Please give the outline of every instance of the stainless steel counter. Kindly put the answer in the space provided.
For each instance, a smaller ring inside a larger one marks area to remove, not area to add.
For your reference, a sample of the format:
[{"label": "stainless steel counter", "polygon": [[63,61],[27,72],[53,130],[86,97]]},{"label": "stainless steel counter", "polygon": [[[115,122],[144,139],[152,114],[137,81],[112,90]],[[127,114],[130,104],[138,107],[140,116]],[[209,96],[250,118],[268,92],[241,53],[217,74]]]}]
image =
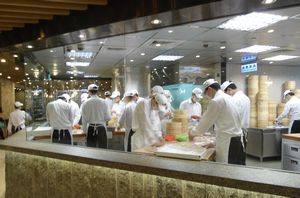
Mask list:
[{"label": "stainless steel counter", "polygon": [[288,128],[286,127],[271,127],[269,128],[249,128],[248,131],[248,139],[246,152],[247,154],[252,156],[259,157],[261,162],[263,161],[263,158],[270,157],[277,157],[281,156],[281,148],[282,134],[288,133]]}]

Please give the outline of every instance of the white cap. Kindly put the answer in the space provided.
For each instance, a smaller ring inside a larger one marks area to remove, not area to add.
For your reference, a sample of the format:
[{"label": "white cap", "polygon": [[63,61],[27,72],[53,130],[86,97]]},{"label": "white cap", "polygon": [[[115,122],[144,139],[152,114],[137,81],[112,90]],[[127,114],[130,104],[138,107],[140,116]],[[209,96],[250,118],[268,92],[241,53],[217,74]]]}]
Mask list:
[{"label": "white cap", "polygon": [[224,92],[229,85],[233,84],[233,82],[231,81],[225,81],[221,86],[221,88]]},{"label": "white cap", "polygon": [[86,93],[82,93],[81,96],[81,102],[83,102],[87,100],[88,98],[88,94]]},{"label": "white cap", "polygon": [[120,92],[118,91],[114,91],[111,96],[111,98],[117,98],[115,97],[120,96]]},{"label": "white cap", "polygon": [[70,95],[65,93],[66,94],[62,94],[63,99],[64,97],[69,103],[70,97],[71,99]]},{"label": "white cap", "polygon": [[24,106],[22,105],[24,104],[18,101],[16,101],[14,105],[16,106],[14,107],[18,107],[16,108],[21,107]]},{"label": "white cap", "polygon": [[291,90],[286,90],[283,95],[284,99],[285,98],[287,94],[292,93],[294,92]]},{"label": "white cap", "polygon": [[157,94],[164,94],[164,90],[161,86],[157,85],[153,87],[152,90],[152,94],[153,96]]},{"label": "white cap", "polygon": [[124,95],[124,97],[133,96],[134,96],[134,92],[133,94],[131,90],[130,92],[126,92]]},{"label": "white cap", "polygon": [[110,96],[111,94],[111,92],[109,91],[105,91],[104,95],[106,96]]},{"label": "white cap", "polygon": [[203,84],[203,86],[204,90],[211,85],[215,83],[219,83],[215,80],[213,79],[210,79],[206,80]]},{"label": "white cap", "polygon": [[90,84],[88,87],[88,91],[95,90],[97,91],[98,90],[98,86],[95,84]]},{"label": "white cap", "polygon": [[202,90],[199,88],[194,88],[192,91],[192,93],[194,93],[198,99],[202,99],[203,98],[202,95]]},{"label": "white cap", "polygon": [[135,89],[130,92],[133,93],[134,96],[136,94],[139,95],[139,92]]},{"label": "white cap", "polygon": [[155,96],[155,100],[157,101],[159,105],[166,105],[168,102],[168,100],[164,94],[159,94],[158,92]]}]

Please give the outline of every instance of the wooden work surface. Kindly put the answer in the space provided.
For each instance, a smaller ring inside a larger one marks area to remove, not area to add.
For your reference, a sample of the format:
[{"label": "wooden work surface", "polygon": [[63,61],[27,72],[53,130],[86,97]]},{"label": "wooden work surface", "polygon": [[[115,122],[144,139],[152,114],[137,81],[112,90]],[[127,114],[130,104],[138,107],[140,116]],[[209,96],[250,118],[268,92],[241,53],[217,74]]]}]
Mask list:
[{"label": "wooden work surface", "polygon": [[283,134],[282,137],[283,139],[287,139],[296,141],[300,141],[300,133],[297,133],[293,134]]}]

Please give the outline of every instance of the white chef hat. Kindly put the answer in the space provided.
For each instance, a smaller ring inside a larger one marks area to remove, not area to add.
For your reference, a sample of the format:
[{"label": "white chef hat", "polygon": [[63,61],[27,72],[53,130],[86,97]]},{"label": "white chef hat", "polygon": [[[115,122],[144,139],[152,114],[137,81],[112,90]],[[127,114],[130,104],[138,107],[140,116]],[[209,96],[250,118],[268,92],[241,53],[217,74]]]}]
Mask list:
[{"label": "white chef hat", "polygon": [[135,89],[131,91],[133,94],[134,95],[139,95],[139,92]]},{"label": "white chef hat", "polygon": [[292,90],[286,90],[283,95],[284,98],[286,98],[287,94],[294,93]]},{"label": "white chef hat", "polygon": [[70,98],[71,98],[69,94],[64,93],[63,95],[62,93],[62,97],[64,97],[69,103]]},{"label": "white chef hat", "polygon": [[88,87],[88,91],[94,90],[97,91],[98,90],[98,86],[95,84],[90,84]]},{"label": "white chef hat", "polygon": [[226,81],[221,85],[221,88],[224,92],[228,87],[229,85],[234,84],[232,81]]},{"label": "white chef hat", "polygon": [[155,96],[157,94],[164,94],[164,90],[161,86],[157,85],[156,84],[153,88],[152,86],[152,95]]},{"label": "white chef hat", "polygon": [[120,92],[118,91],[114,91],[111,96],[111,98],[115,98],[119,96],[120,96]]},{"label": "white chef hat", "polygon": [[198,99],[202,99],[203,98],[202,95],[202,90],[199,88],[195,88],[192,90],[192,94],[193,92]]},{"label": "white chef hat", "polygon": [[18,101],[17,100],[14,104],[16,108],[22,107],[23,105],[24,104]]},{"label": "white chef hat", "polygon": [[203,86],[204,90],[211,85],[215,83],[217,83],[219,82],[214,79],[209,79],[207,80],[203,83]]},{"label": "white chef hat", "polygon": [[87,100],[88,98],[88,94],[86,93],[82,93],[81,96],[81,102],[83,102]]},{"label": "white chef hat", "polygon": [[155,96],[155,99],[159,105],[166,105],[168,102],[168,100],[164,94],[157,93]]},{"label": "white chef hat", "polygon": [[106,96],[110,96],[111,94],[111,92],[109,91],[105,91],[104,95]]},{"label": "white chef hat", "polygon": [[128,91],[130,92],[126,92],[124,95],[124,97],[133,96],[134,96],[134,92],[133,94],[132,91]]}]

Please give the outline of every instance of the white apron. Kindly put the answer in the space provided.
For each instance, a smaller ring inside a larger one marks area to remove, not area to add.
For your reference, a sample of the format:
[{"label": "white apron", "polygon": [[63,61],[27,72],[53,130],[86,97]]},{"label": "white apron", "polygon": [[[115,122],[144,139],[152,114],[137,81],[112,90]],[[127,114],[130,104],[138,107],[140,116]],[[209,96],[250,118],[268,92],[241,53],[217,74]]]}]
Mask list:
[{"label": "white apron", "polygon": [[228,159],[229,149],[231,138],[237,136],[235,135],[234,135],[222,132],[216,132],[217,136],[216,137],[216,162],[228,163]]}]

